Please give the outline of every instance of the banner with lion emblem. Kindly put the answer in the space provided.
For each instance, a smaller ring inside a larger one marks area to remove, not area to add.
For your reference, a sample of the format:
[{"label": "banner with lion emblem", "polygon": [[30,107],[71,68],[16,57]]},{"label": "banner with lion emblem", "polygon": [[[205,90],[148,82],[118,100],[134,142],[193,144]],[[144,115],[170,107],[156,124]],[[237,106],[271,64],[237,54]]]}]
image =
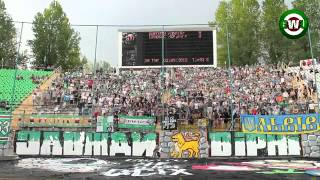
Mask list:
[{"label": "banner with lion emblem", "polygon": [[172,132],[166,131],[164,132],[162,137],[160,137],[160,143],[163,145],[162,148],[163,157],[178,158],[202,158],[208,154],[208,147],[207,132],[205,128],[198,128],[200,129],[186,130],[182,130],[170,131]]}]

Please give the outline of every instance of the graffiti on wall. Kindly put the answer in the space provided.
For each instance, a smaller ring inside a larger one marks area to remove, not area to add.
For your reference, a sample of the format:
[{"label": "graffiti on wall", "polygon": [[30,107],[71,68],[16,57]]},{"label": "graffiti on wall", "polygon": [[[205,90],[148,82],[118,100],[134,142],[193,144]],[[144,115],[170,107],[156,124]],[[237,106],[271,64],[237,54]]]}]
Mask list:
[{"label": "graffiti on wall", "polygon": [[309,171],[318,172],[319,172],[320,168],[320,163],[316,161],[293,160],[292,161],[284,160],[256,160],[258,161],[238,162],[226,162],[212,163],[204,165],[193,165],[192,168],[194,170],[200,170],[223,171],[229,171],[233,172],[244,171],[252,171],[261,174],[297,174],[308,173]]},{"label": "graffiti on wall", "polygon": [[35,169],[49,171],[61,172],[70,173],[90,173],[95,172],[101,170],[99,169],[107,168],[118,165],[120,163],[100,159],[92,158],[21,158],[15,165],[16,167],[26,169]]},{"label": "graffiti on wall", "polygon": [[119,176],[134,176],[132,177],[141,176],[160,176],[158,175],[165,176],[177,176],[177,175],[181,176],[194,175],[185,169],[181,167],[180,166],[181,163],[185,163],[187,161],[168,160],[164,162],[152,160],[142,159],[128,159],[127,158],[126,163],[131,164],[134,166],[130,166],[124,169],[116,169],[112,168],[105,172],[101,172],[100,174],[106,176],[116,177]]},{"label": "graffiti on wall", "polygon": [[179,158],[183,158],[182,157],[183,152],[187,151],[188,153],[188,157],[191,158],[193,157],[198,158],[199,156],[199,147],[200,135],[199,133],[185,132],[186,133],[179,132],[181,133],[174,134],[171,138],[172,140],[175,144],[175,148],[173,152],[171,152],[171,157]]},{"label": "graffiti on wall", "polygon": [[[19,131],[16,136],[15,151],[18,155],[46,155],[69,156],[137,156],[156,157],[159,148],[160,158],[203,158],[220,156],[298,156],[307,153],[307,146],[305,146],[306,141],[301,141],[301,135],[279,135],[251,134],[239,132],[211,132],[208,137],[206,129],[200,129],[193,131],[163,131],[159,133],[159,144],[157,141],[157,133],[143,133],[133,132],[129,133],[119,132],[110,133],[84,132],[30,131]],[[319,154],[319,150],[312,146],[312,155]],[[309,135],[311,139],[317,136]],[[311,142],[318,142],[316,140]]]},{"label": "graffiti on wall", "polygon": [[205,128],[198,128],[193,130],[189,129],[183,129],[172,131],[163,131],[159,133],[159,139],[161,150],[161,157],[164,158],[203,158],[208,157],[208,150],[209,148],[207,138],[207,132]]},{"label": "graffiti on wall", "polygon": [[254,134],[248,134],[240,132],[214,132],[209,134],[210,143],[211,151],[211,156],[278,156],[297,155],[301,155],[300,136],[298,135],[276,135]]},{"label": "graffiti on wall", "polygon": [[29,131],[20,131],[17,133],[16,144],[16,153],[19,155],[43,155],[78,156],[114,156],[118,155],[133,156],[143,156],[152,157],[157,144],[156,143],[156,133],[143,134],[134,132],[127,134],[122,132],[108,133],[82,132],[51,132]]},{"label": "graffiti on wall", "polygon": [[131,159],[121,160],[117,159],[111,160],[106,160],[94,158],[21,158],[15,165],[15,167],[32,170],[34,169],[48,171],[68,173],[96,173],[102,176],[112,177],[125,176],[139,177],[176,176],[186,176],[193,175],[190,171],[191,169],[186,166],[188,160],[165,160],[143,159]]}]

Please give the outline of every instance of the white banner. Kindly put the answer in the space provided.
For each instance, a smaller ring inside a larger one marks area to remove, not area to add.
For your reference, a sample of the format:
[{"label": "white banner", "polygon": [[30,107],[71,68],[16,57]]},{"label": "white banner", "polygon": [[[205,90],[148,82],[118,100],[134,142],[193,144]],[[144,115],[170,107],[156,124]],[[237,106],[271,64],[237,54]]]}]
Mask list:
[{"label": "white banner", "polygon": [[119,116],[119,124],[136,125],[154,125],[155,121],[155,118],[154,117],[140,116]]}]

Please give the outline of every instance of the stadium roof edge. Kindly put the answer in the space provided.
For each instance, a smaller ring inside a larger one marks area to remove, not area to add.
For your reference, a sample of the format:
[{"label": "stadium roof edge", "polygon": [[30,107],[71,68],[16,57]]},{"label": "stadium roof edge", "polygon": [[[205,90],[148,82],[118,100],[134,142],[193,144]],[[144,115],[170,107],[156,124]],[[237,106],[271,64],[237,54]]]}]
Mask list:
[{"label": "stadium roof edge", "polygon": [[[208,26],[176,26],[164,27],[164,31],[212,31],[217,29],[215,27],[211,27],[207,25]],[[119,29],[118,32],[153,32],[162,31],[163,29],[162,27],[144,28],[138,27],[140,28],[124,29]]]}]

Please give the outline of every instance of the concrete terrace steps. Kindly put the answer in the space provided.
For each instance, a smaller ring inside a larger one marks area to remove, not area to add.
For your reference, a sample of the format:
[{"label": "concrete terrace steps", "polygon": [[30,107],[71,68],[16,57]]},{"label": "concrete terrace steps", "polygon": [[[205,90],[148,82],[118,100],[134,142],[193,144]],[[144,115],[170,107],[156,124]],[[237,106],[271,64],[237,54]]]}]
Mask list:
[{"label": "concrete terrace steps", "polygon": [[[32,93],[13,111],[13,117],[11,125],[12,129],[15,130],[19,129],[18,124],[19,119],[22,114],[29,115],[33,112],[34,108],[32,105],[33,103],[32,97]],[[49,87],[50,87],[53,81],[60,76],[60,74],[59,72],[55,72],[43,83],[41,84],[39,88],[38,88],[41,93],[45,91]]]}]

